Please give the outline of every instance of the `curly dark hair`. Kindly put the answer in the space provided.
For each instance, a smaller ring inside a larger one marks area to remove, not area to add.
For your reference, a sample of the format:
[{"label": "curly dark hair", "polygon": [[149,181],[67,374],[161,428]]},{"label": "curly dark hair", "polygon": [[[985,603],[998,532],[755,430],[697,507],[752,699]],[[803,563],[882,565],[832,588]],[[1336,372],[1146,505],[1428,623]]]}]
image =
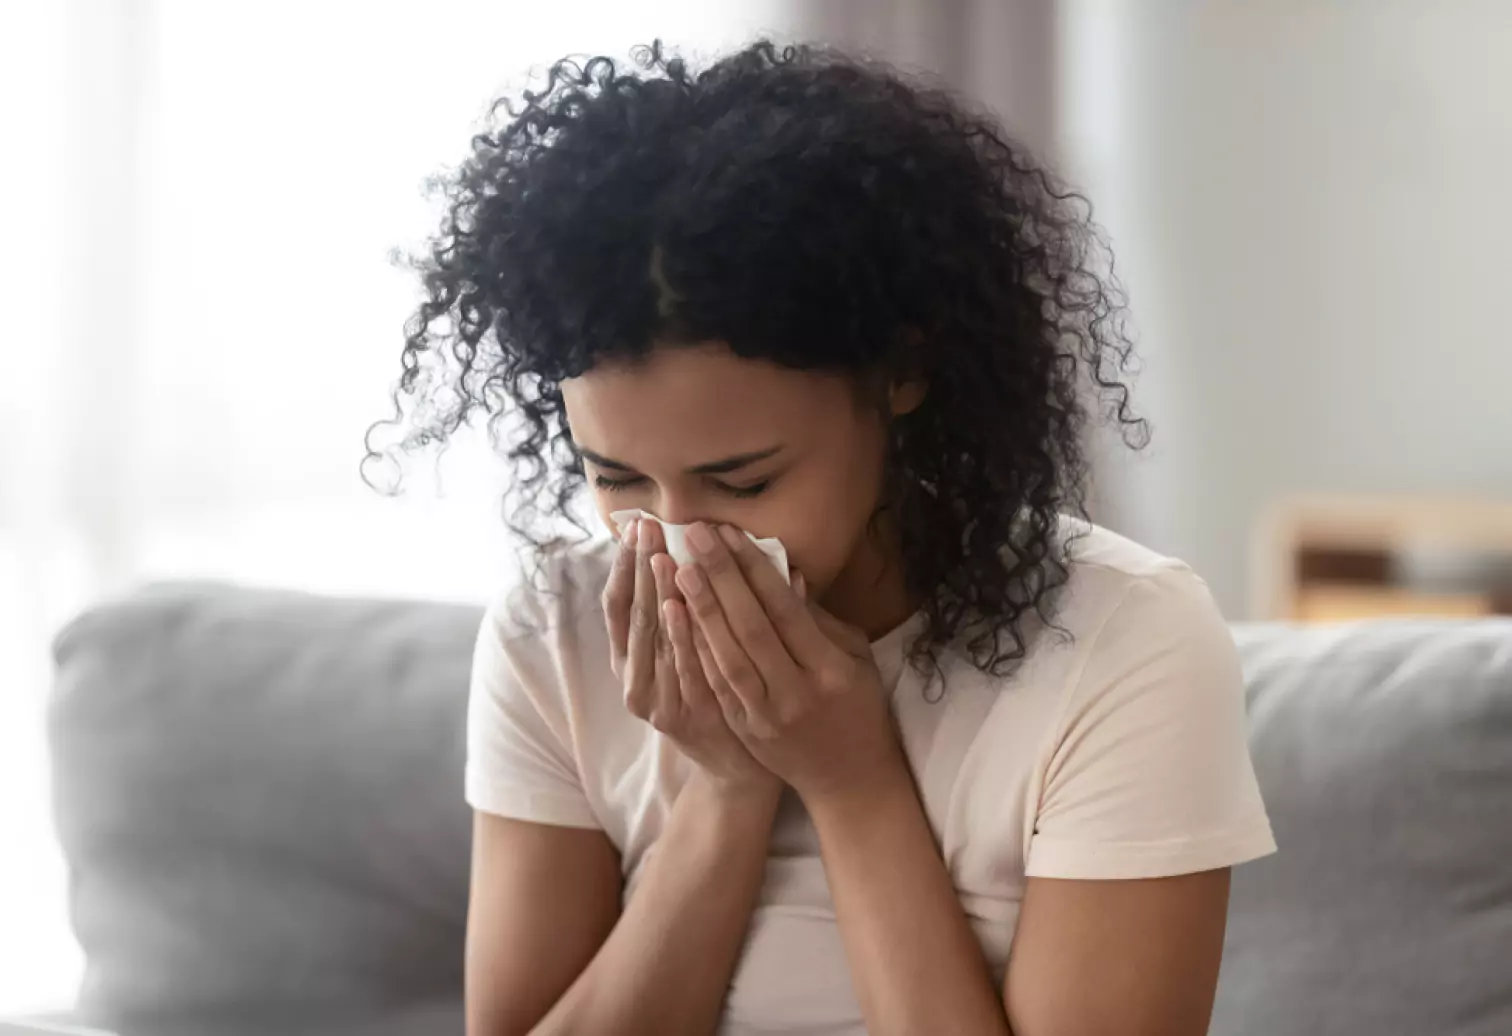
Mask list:
[{"label": "curly dark hair", "polygon": [[441,230],[418,262],[426,297],[407,326],[394,420],[375,425],[403,430],[397,446],[369,449],[369,461],[445,439],[480,416],[517,471],[509,495],[511,526],[534,541],[541,514],[569,515],[584,472],[565,421],[560,384],[608,359],[640,357],[654,347],[722,340],[736,353],[803,370],[849,373],[868,392],[907,376],[925,379],[928,394],[917,411],[890,420],[890,453],[883,505],[900,529],[907,585],[924,603],[923,654],[959,639],[981,670],[1005,673],[1026,653],[1025,616],[1053,621],[1053,602],[1069,571],[1057,514],[1085,515],[1085,433],[1092,418],[1107,418],[1137,448],[1148,429],[1130,410],[1123,296],[1086,199],[1066,189],[995,122],[948,91],[883,65],[820,48],[762,41],[696,71],[657,44],[635,49],[628,64],[604,57],[555,63],[543,89],[496,102],[466,161],[440,184],[448,204]]}]

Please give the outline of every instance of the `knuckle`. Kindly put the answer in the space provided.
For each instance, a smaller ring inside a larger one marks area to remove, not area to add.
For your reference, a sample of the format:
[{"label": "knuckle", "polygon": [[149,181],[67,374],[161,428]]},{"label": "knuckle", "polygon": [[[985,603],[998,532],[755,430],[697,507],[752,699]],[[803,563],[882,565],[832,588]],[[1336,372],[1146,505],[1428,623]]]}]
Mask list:
[{"label": "knuckle", "polygon": [[824,694],[833,695],[839,695],[848,690],[853,680],[853,667],[844,663],[836,663],[823,667],[816,675],[816,681],[819,691]]},{"label": "knuckle", "polygon": [[722,674],[716,669],[700,665],[703,673],[711,690],[718,699],[734,699],[733,690]]},{"label": "knuckle", "polygon": [[739,688],[754,691],[760,689],[762,685],[758,674],[753,665],[746,660],[742,659],[732,663],[725,668],[725,674],[727,681],[732,688]]},{"label": "knuckle", "polygon": [[737,698],[730,694],[716,694],[717,711],[721,714],[726,724],[733,728],[740,729],[747,726],[747,718],[745,710]]},{"label": "knuckle", "polygon": [[802,702],[794,701],[785,701],[778,706],[771,718],[775,726],[781,728],[789,728],[795,726],[806,712],[806,707]]},{"label": "knuckle", "polygon": [[745,722],[746,729],[751,736],[759,740],[769,740],[775,738],[778,732],[769,719],[763,715],[747,715]]},{"label": "knuckle", "polygon": [[715,550],[700,562],[711,575],[725,574],[737,568],[736,558],[726,549]]},{"label": "knuckle", "polygon": [[760,644],[764,645],[769,642],[771,634],[769,624],[753,616],[743,618],[736,623],[735,634],[740,643]]},{"label": "knuckle", "polygon": [[769,609],[774,619],[784,622],[794,620],[806,612],[803,602],[793,593],[784,593],[776,596],[776,600],[769,605]]},{"label": "knuckle", "polygon": [[696,665],[679,653],[674,660],[674,666],[680,684],[684,686],[696,686],[701,673]]},{"label": "knuckle", "polygon": [[630,613],[630,626],[633,631],[639,633],[645,633],[656,626],[654,612],[645,607],[633,607]]}]

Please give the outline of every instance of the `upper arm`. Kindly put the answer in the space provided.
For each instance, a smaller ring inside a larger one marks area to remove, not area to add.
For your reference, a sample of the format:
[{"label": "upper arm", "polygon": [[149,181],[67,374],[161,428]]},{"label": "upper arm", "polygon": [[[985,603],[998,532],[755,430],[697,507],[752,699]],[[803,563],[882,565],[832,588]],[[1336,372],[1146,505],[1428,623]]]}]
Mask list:
[{"label": "upper arm", "polygon": [[466,955],[466,1015],[469,1036],[504,1036],[529,1032],[547,1013],[589,963],[615,924],[620,911],[621,877],[619,856],[600,823],[583,785],[574,746],[571,702],[575,689],[565,680],[562,658],[580,655],[581,647],[571,617],[541,613],[533,594],[513,591],[496,602],[483,619],[475,649],[468,709],[466,795],[475,812]]},{"label": "upper arm", "polygon": [[1201,581],[1187,570],[1169,570],[1135,584],[1086,647],[1087,660],[1072,691],[1035,799],[1025,867],[1028,877],[1095,880],[1157,878],[1229,867],[1274,852],[1274,844],[1249,755],[1245,723],[1243,677],[1231,634]]},{"label": "upper arm", "polygon": [[1174,877],[1119,881],[1029,879],[1005,980],[1004,1001],[1014,1036],[1202,1036],[1207,1033],[1223,946],[1230,873],[1227,868]]},{"label": "upper arm", "polygon": [[1067,706],[1038,794],[1024,869],[1028,879],[1005,983],[1005,1001],[1016,1036],[1098,1036],[1200,1036],[1207,1031],[1222,950],[1231,867],[1275,850],[1248,753],[1244,717],[1243,679],[1229,630],[1200,580],[1184,569],[1170,569],[1135,584],[1088,645],[1088,657]]},{"label": "upper arm", "polygon": [[466,949],[466,1016],[469,1036],[501,1036],[527,1033],[552,1007],[592,959],[616,922],[620,911],[621,879],[618,854],[602,831],[534,823],[477,812],[475,816],[471,886]]}]

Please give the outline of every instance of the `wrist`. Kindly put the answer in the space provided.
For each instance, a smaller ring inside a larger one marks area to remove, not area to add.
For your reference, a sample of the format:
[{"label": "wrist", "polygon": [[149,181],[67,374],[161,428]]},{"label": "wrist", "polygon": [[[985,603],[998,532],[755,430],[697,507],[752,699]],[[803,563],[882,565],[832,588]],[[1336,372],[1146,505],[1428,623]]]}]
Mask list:
[{"label": "wrist", "polygon": [[903,806],[912,808],[920,804],[911,772],[900,757],[894,765],[883,769],[866,780],[809,790],[801,795],[806,810],[817,827],[838,823],[849,823]]},{"label": "wrist", "polygon": [[689,777],[679,797],[704,819],[712,823],[759,827],[769,830],[774,821],[784,785],[778,779],[751,781],[732,781],[719,779],[696,769]]}]

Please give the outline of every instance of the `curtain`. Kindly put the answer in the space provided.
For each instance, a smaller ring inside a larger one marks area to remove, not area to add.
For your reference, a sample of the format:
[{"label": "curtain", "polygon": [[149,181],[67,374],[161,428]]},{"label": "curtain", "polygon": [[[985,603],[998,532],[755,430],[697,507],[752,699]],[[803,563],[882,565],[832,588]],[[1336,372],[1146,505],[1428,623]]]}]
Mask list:
[{"label": "curtain", "polygon": [[391,251],[420,245],[439,215],[420,188],[427,177],[462,158],[477,119],[497,92],[524,84],[528,71],[567,53],[618,53],[658,36],[695,59],[786,24],[780,3],[588,0],[567,6],[464,0],[379,5],[351,0],[13,0],[0,8],[0,71],[8,144],[0,182],[7,322],[0,348],[0,832],[0,1014],[67,1006],[81,965],[66,925],[64,868],[51,840],[42,721],[49,676],[47,645],[57,626],[86,603],[154,578],[221,578],[331,592],[483,599],[512,555],[499,518],[500,467],[480,439],[458,444],[437,468],[419,466],[399,499],[377,495],[357,477],[367,424],[386,415],[405,318],[418,297],[411,277],[394,267]]},{"label": "curtain", "polygon": [[794,5],[791,18],[797,35],[868,54],[931,74],[997,113],[1015,136],[1039,154],[1052,155],[1057,151],[1058,49],[1058,5],[1055,0],[810,0]]}]

